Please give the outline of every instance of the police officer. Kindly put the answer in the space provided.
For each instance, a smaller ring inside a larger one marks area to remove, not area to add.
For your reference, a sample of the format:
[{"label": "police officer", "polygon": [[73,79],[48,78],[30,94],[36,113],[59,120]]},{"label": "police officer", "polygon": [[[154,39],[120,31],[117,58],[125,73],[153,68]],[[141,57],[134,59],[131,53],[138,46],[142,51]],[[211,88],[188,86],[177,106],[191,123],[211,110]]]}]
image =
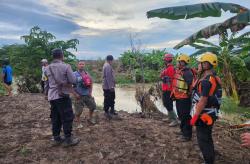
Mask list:
[{"label": "police officer", "polygon": [[180,128],[180,132],[178,133],[182,136],[179,139],[184,142],[186,141],[190,141],[192,136],[192,126],[190,125],[191,115],[190,116],[191,108],[191,96],[192,88],[193,74],[190,68],[187,66],[190,61],[190,57],[186,54],[182,54],[177,57],[177,69],[176,69],[173,81],[173,88],[172,95],[176,101],[176,107],[178,116],[181,121]]},{"label": "police officer", "polygon": [[112,55],[108,55],[106,58],[106,61],[104,65],[103,66],[103,76],[102,85],[104,93],[104,107],[105,117],[109,119],[110,119],[113,117],[118,115],[118,114],[115,109],[115,85],[116,87],[115,79],[115,75],[114,71],[112,67],[112,64],[114,59]]},{"label": "police officer", "polygon": [[171,127],[179,125],[175,114],[173,110],[173,101],[171,97],[172,87],[172,82],[175,72],[175,71],[174,67],[172,63],[173,59],[173,55],[171,54],[165,54],[163,59],[165,63],[165,68],[161,73],[160,77],[162,80],[162,90],[163,92],[162,99],[164,107],[167,109],[168,113],[168,117],[167,121],[171,121],[170,122],[169,126]]},{"label": "police officer", "polygon": [[200,79],[195,82],[195,90],[193,98],[193,102],[195,105],[194,110],[195,108],[194,115],[189,123],[193,126],[196,125],[197,135],[198,144],[203,156],[205,163],[212,164],[214,163],[215,157],[214,146],[212,136],[212,130],[214,122],[217,118],[217,114],[220,104],[218,97],[222,96],[221,95],[221,88],[220,79],[215,75],[215,71],[213,69],[218,65],[217,57],[214,53],[207,52],[202,54],[198,60],[199,62],[199,66],[198,71],[201,75]]},{"label": "police officer", "polygon": [[[64,57],[62,49],[56,49],[52,50],[53,60],[51,64],[46,68],[45,73],[48,78],[48,82],[46,82],[46,88],[48,91],[48,99],[50,103],[51,107],[51,113],[52,131],[54,140],[53,141],[53,145],[59,145],[63,142],[65,147],[77,145],[81,141],[76,138],[74,139],[71,134],[72,130],[72,124],[74,117],[72,107],[72,103],[69,94],[72,90],[72,84],[76,82],[76,78],[74,75],[70,65],[66,64],[63,61]],[[60,136],[61,127],[63,127],[64,135],[65,139]]]}]

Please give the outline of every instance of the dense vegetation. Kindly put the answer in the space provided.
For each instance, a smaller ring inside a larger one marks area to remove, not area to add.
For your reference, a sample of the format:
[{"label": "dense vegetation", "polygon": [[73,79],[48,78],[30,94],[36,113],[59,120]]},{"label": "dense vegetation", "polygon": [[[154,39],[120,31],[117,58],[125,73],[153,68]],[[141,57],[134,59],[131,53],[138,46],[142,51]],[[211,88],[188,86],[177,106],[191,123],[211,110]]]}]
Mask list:
[{"label": "dense vegetation", "polygon": [[77,50],[76,46],[80,43],[77,39],[73,39],[65,41],[59,40],[55,40],[56,38],[54,35],[48,32],[41,29],[38,26],[34,26],[30,31],[28,35],[21,36],[21,38],[26,43],[20,44],[6,45],[1,48],[0,51],[1,56],[0,57],[1,61],[6,59],[10,61],[12,67],[13,67],[18,86],[21,91],[30,92],[39,92],[39,87],[36,85],[40,82],[41,76],[41,67],[40,63],[41,59],[45,58],[51,61],[51,50],[55,48],[62,48],[64,52],[65,58],[66,63],[73,63],[76,61],[76,57],[69,50]]}]

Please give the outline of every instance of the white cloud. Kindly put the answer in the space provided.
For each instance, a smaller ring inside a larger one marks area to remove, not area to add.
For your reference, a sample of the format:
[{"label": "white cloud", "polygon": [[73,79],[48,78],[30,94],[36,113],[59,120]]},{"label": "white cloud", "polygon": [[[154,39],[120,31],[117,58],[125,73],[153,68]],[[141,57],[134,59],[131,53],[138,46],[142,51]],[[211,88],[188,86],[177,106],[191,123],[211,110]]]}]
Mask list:
[{"label": "white cloud", "polygon": [[20,35],[4,34],[6,35],[1,34],[0,37],[0,39],[4,39],[13,40],[20,40]]},{"label": "white cloud", "polygon": [[4,31],[2,32],[7,31],[22,31],[23,29],[23,28],[17,25],[12,24],[10,23],[4,22],[0,22],[0,31]]},{"label": "white cloud", "polygon": [[146,46],[148,49],[159,49],[168,48],[172,48],[176,45],[182,41],[183,40],[173,40],[169,41],[166,41],[158,43],[151,44]]}]

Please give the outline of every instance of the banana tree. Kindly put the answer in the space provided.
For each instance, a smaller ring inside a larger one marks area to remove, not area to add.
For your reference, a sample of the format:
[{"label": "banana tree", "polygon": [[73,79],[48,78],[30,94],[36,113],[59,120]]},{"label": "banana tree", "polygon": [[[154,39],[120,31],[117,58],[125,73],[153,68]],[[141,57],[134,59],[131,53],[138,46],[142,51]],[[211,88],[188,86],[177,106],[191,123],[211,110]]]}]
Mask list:
[{"label": "banana tree", "polygon": [[241,6],[237,4],[229,3],[214,2],[212,3],[204,3],[189,5],[178,6],[172,7],[168,7],[159,9],[151,10],[147,12],[147,17],[149,18],[156,17],[174,20],[185,19],[189,19],[198,17],[203,18],[211,16],[212,17],[220,17],[222,13],[222,9],[225,12],[229,11],[231,13],[240,13],[244,12],[248,10],[248,8]]},{"label": "banana tree", "polygon": [[[221,23],[214,24],[200,30],[178,44],[173,48],[178,49],[185,45],[191,45],[199,50],[193,55],[197,55],[207,51],[217,52],[217,54],[220,54],[220,61],[223,61],[222,67],[222,71],[224,75],[224,88],[228,96],[232,96],[236,99],[238,99],[236,85],[230,68],[230,64],[229,60],[232,50],[233,52],[231,41],[233,42],[233,37],[228,40],[227,38],[229,29],[234,33],[243,29],[249,24],[250,20],[250,12],[248,8],[238,5],[239,4],[214,2],[215,3],[203,3],[199,4],[170,7],[148,11],[147,14],[148,18],[156,17],[169,19],[173,20],[182,19],[189,19],[197,17],[203,18],[211,16],[212,17],[220,17],[222,14],[222,9],[224,12],[228,11],[232,13],[236,13],[237,15]],[[218,34],[220,37],[220,42],[219,46],[213,44],[199,39],[204,38],[208,38]],[[193,44],[196,42],[202,42],[203,46],[197,44]],[[231,83],[228,86],[228,81]]]},{"label": "banana tree", "polygon": [[237,88],[237,84],[236,86],[237,81],[243,81],[247,80],[247,76],[245,75],[249,75],[249,70],[248,72],[247,66],[244,61],[244,58],[246,58],[246,56],[242,55],[244,53],[248,51],[249,51],[250,47],[246,47],[245,44],[248,44],[250,41],[250,37],[246,34],[249,34],[249,32],[246,33],[238,37],[237,38],[235,33],[234,33],[229,37],[226,35],[220,38],[220,42],[219,46],[208,41],[199,39],[194,43],[193,43],[189,45],[197,49],[198,50],[194,53],[190,55],[193,56],[197,56],[205,52],[209,51],[214,53],[218,55],[219,60],[219,64],[218,71],[223,78],[223,84],[226,95],[231,96],[232,96],[236,99],[238,99]]}]

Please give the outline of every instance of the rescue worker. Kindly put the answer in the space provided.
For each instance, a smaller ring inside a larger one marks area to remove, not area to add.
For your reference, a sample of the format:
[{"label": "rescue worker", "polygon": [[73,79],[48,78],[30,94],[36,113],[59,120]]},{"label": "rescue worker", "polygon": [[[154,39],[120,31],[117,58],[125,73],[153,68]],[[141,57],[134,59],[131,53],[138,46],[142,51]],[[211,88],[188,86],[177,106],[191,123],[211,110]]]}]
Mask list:
[{"label": "rescue worker", "polygon": [[[48,78],[45,89],[48,90],[48,99],[50,103],[51,107],[51,117],[53,140],[53,146],[59,145],[63,143],[65,148],[66,147],[77,145],[81,141],[77,138],[73,138],[71,132],[72,134],[72,125],[74,117],[71,99],[69,95],[73,90],[71,85],[76,82],[76,78],[74,74],[70,65],[63,63],[64,55],[61,49],[57,48],[57,49],[52,50],[53,60],[50,65],[46,67],[45,73]],[[63,126],[64,138],[60,136],[61,128]]]},{"label": "rescue worker", "polygon": [[168,112],[168,116],[167,121],[171,122],[169,124],[170,128],[171,127],[179,125],[177,120],[176,115],[173,110],[173,101],[171,97],[172,87],[172,82],[175,72],[175,71],[174,67],[172,63],[173,59],[173,55],[171,54],[165,54],[163,59],[165,63],[165,68],[161,73],[160,77],[162,80],[162,90],[163,92],[162,99],[164,107],[166,108]]},{"label": "rescue worker", "polygon": [[176,107],[178,116],[181,122],[180,126],[180,130],[179,134],[181,135],[180,140],[185,142],[186,141],[190,141],[192,137],[192,126],[190,125],[191,115],[190,116],[191,108],[191,98],[192,88],[193,74],[190,68],[188,68],[188,65],[190,61],[190,57],[189,56],[185,54],[181,54],[181,55],[177,57],[177,69],[176,69],[173,81],[173,88],[172,95],[176,101]]},{"label": "rescue worker", "polygon": [[194,85],[194,92],[192,100],[194,104],[194,114],[190,122],[192,126],[196,125],[197,137],[198,144],[203,156],[205,163],[209,164],[213,164],[215,159],[215,154],[213,141],[212,136],[212,131],[213,125],[217,118],[218,110],[220,107],[220,99],[222,95],[221,84],[219,77],[215,75],[214,68],[218,65],[217,56],[211,52],[207,52],[202,54],[198,60],[199,64],[198,72],[200,75],[200,79],[197,80]]}]

